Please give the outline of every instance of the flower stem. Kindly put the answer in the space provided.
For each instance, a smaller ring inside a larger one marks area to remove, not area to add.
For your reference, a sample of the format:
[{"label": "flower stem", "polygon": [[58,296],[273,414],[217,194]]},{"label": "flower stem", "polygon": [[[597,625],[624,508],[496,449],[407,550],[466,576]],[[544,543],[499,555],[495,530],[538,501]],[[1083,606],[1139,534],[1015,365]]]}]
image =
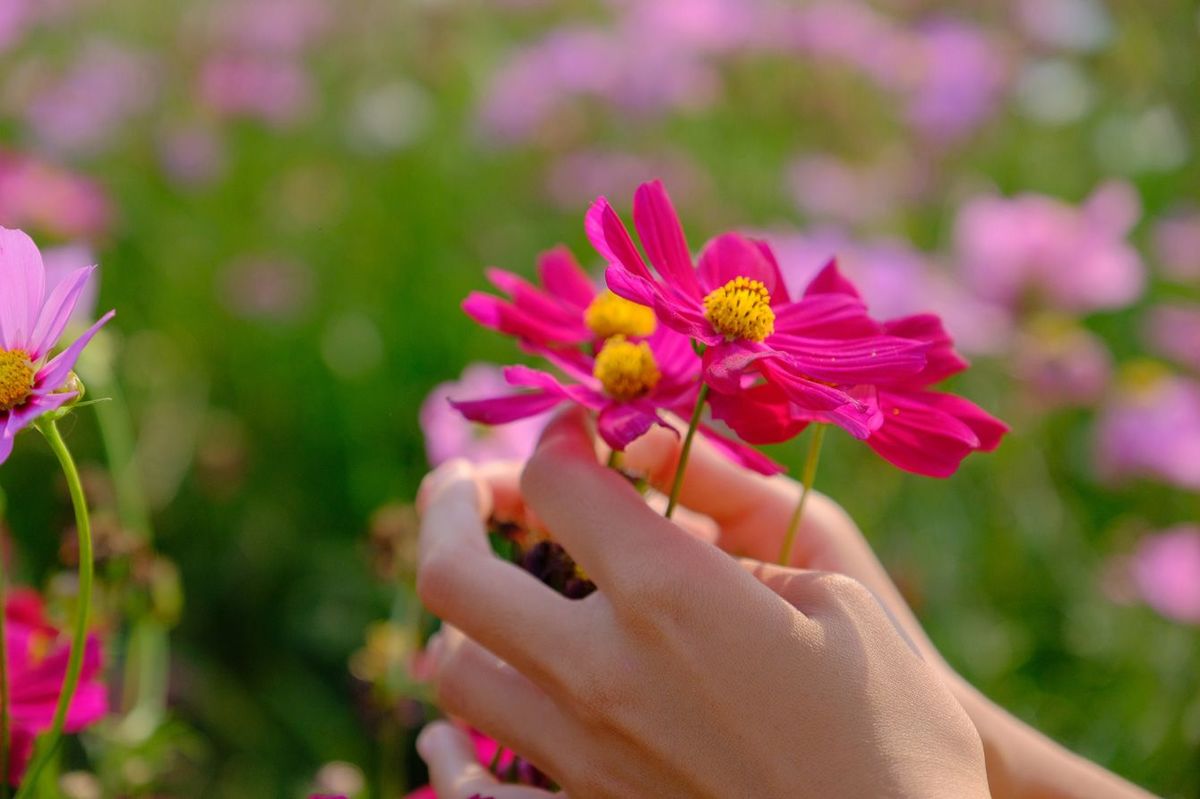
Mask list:
[{"label": "flower stem", "polygon": [[94,568],[90,521],[85,494],[74,459],[62,438],[54,420],[44,417],[35,423],[59,461],[67,482],[75,513],[79,548],[78,606],[67,668],[56,708],[49,731],[41,737],[33,759],[17,792],[16,799],[26,799],[34,790],[40,772],[53,757],[61,739],[69,708],[80,679],[86,641]]},{"label": "flower stem", "polygon": [[607,468],[616,470],[619,469],[621,461],[621,451],[613,449],[611,450],[606,463]]},{"label": "flower stem", "polygon": [[700,388],[694,410],[684,440],[679,461],[677,465],[665,515],[668,519],[672,517],[677,506],[680,492],[692,445],[700,420],[705,402],[708,396],[709,388],[707,384],[703,384]]},{"label": "flower stem", "polygon": [[813,431],[802,472],[802,485],[800,497],[795,510],[791,518],[778,560],[778,564],[786,566],[790,564],[792,551],[807,501],[811,493],[818,465],[826,426],[822,424],[815,424]]}]

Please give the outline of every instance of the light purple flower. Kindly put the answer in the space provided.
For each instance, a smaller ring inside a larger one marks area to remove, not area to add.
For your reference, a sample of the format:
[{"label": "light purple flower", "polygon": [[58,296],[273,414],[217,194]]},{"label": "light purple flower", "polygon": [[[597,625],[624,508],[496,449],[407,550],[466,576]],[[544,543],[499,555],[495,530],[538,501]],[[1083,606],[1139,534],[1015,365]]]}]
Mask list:
[{"label": "light purple flower", "polygon": [[220,43],[223,48],[251,54],[297,55],[312,47],[329,29],[333,16],[327,0],[226,0],[211,8],[208,21],[212,40]]},{"label": "light purple flower", "polygon": [[459,456],[475,463],[506,460],[525,460],[531,455],[542,430],[548,420],[547,414],[514,421],[504,425],[488,426],[468,421],[450,404],[450,400],[479,397],[515,394],[513,387],[506,381],[503,369],[489,364],[478,363],[467,366],[459,380],[440,384],[431,391],[420,409],[420,422],[425,438],[427,454],[432,467]]},{"label": "light purple flower", "polygon": [[203,103],[222,116],[255,118],[277,127],[283,127],[299,120],[310,112],[315,99],[308,73],[301,64],[291,59],[237,54],[214,55],[204,64],[199,79],[199,93]]},{"label": "light purple flower", "polygon": [[1033,321],[1018,337],[1013,367],[1015,374],[1025,386],[1027,396],[1034,405],[1042,408],[1087,407],[1099,400],[1109,385],[1113,370],[1112,357],[1103,340],[1069,319],[1046,318]]},{"label": "light purple flower", "polygon": [[1155,254],[1163,272],[1173,279],[1186,282],[1200,280],[1200,210],[1189,210],[1177,212],[1160,220],[1155,224],[1152,235]]},{"label": "light purple flower", "polygon": [[1191,624],[1200,624],[1200,527],[1193,525],[1180,525],[1142,539],[1134,556],[1132,567],[1135,584],[1145,602],[1166,617]]},{"label": "light purple flower", "polygon": [[129,120],[149,108],[157,91],[156,66],[149,56],[112,41],[95,40],[88,43],[66,71],[38,88],[24,111],[24,116],[39,145],[58,153],[91,155],[104,150]]},{"label": "light purple flower", "polygon": [[1143,323],[1143,331],[1148,344],[1153,351],[1200,374],[1200,305],[1176,303],[1160,305],[1150,310]]},{"label": "light purple flower", "polygon": [[958,263],[968,282],[982,296],[1014,307],[1032,301],[1058,310],[1085,311],[1125,307],[1141,296],[1146,277],[1143,262],[1126,237],[1140,215],[1140,204],[1135,190],[1127,184],[1114,182],[1103,185],[1079,208],[1050,197],[1029,193],[1012,198],[982,197],[971,200],[960,209],[954,229]]},{"label": "light purple flower", "polygon": [[174,182],[184,186],[203,186],[217,179],[224,168],[225,158],[223,143],[215,133],[203,127],[196,126],[176,129],[165,134],[159,146],[159,155],[163,170]]},{"label": "light purple flower", "polygon": [[763,234],[776,250],[789,290],[800,291],[831,258],[836,258],[840,268],[858,287],[873,313],[884,318],[897,318],[930,311],[939,315],[960,349],[972,354],[993,353],[1006,349],[1012,334],[1012,319],[1002,306],[973,296],[949,274],[939,268],[930,257],[899,240],[883,239],[860,241],[835,228],[822,228],[803,234],[790,231],[767,232]]},{"label": "light purple flower", "polygon": [[1095,436],[1097,470],[1102,478],[1114,482],[1137,477],[1155,479],[1183,489],[1200,490],[1200,382],[1174,375],[1157,365],[1139,363],[1125,369],[1117,392],[1108,401],[1097,419]]},{"label": "light purple flower", "polygon": [[53,358],[48,357],[65,328],[86,284],[95,270],[94,266],[77,269],[46,294],[46,274],[41,255],[32,240],[21,231],[0,228],[0,463],[6,461],[12,450],[15,435],[45,413],[58,409],[77,396],[71,390],[64,391],[77,358],[96,332],[115,314],[108,312],[65,350]]}]

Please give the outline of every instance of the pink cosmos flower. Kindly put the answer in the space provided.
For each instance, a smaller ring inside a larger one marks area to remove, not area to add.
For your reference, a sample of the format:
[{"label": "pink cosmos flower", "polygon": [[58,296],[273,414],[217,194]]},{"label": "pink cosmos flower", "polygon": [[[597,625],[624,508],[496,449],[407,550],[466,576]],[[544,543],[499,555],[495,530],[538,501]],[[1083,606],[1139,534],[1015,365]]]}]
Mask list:
[{"label": "pink cosmos flower", "polygon": [[[884,333],[928,344],[926,363],[918,374],[878,382],[864,389],[860,397],[877,414],[866,443],[885,459],[903,470],[934,477],[948,477],[955,472],[963,459],[972,452],[994,450],[1009,427],[964,398],[952,394],[930,391],[931,386],[967,368],[966,362],[954,351],[953,343],[936,315],[918,314],[883,323]],[[714,395],[712,402],[713,412],[749,443],[776,443],[794,437],[812,421],[830,422],[828,415],[796,405],[782,390],[768,382],[738,394]],[[840,294],[858,297],[854,287],[831,265],[808,287],[807,295]]]},{"label": "pink cosmos flower", "polygon": [[254,118],[278,127],[294,123],[307,114],[313,105],[314,97],[309,75],[301,64],[290,58],[267,57],[255,55],[225,54],[211,57],[203,67],[199,79],[199,90],[202,101],[216,112],[224,116]]},{"label": "pink cosmos flower", "polygon": [[[496,269],[487,270],[490,281],[508,295],[508,300],[475,291],[463,303],[464,310],[481,325],[515,337],[526,351],[546,358],[578,384],[564,386],[552,375],[523,367],[511,367],[504,372],[508,384],[532,388],[532,392],[451,404],[470,420],[492,425],[536,416],[563,402],[575,402],[600,412],[599,431],[608,444],[619,451],[656,424],[666,427],[661,410],[685,417],[690,414],[698,392],[701,363],[686,337],[659,325],[651,310],[606,291],[598,291],[568,250],[560,247],[543,254],[537,262],[541,286],[536,286],[511,273]],[[730,459],[764,474],[778,473],[783,468],[752,448],[727,439],[707,424],[698,429]]]},{"label": "pink cosmos flower", "polygon": [[971,200],[959,212],[954,230],[959,263],[968,281],[980,295],[1014,306],[1031,299],[1061,310],[1080,311],[1123,307],[1139,297],[1145,284],[1145,267],[1126,237],[1140,214],[1138,196],[1132,187],[1123,183],[1104,184],[1079,208],[1043,195],[1029,194],[1010,199],[991,197]]},{"label": "pink cosmos flower", "polygon": [[1042,408],[1075,407],[1090,406],[1102,397],[1109,384],[1113,370],[1112,357],[1104,341],[1097,336],[1072,321],[1054,318],[1035,319],[1018,338],[1014,361],[1014,373],[1027,386],[1030,402]]},{"label": "pink cosmos flower", "polygon": [[1200,490],[1200,383],[1172,374],[1163,367],[1150,363],[1137,363],[1125,368],[1117,389],[1101,411],[1096,424],[1096,454],[1097,468],[1102,478],[1113,482],[1136,477],[1151,478],[1188,490]]},{"label": "pink cosmos flower", "polygon": [[1148,536],[1140,542],[1133,559],[1132,569],[1135,584],[1144,601],[1164,616],[1190,624],[1200,625],[1200,527],[1193,525],[1180,525],[1156,534]]},{"label": "pink cosmos flower", "polygon": [[501,396],[512,392],[501,369],[489,364],[478,363],[467,366],[459,380],[440,384],[430,392],[420,408],[420,421],[430,465],[434,467],[453,458],[460,457],[476,463],[504,460],[526,460],[532,453],[546,420],[543,416],[533,416],[500,426],[482,426],[468,421],[448,403],[454,397]]},{"label": "pink cosmos flower", "polygon": [[[47,619],[41,598],[29,589],[19,589],[10,593],[5,602],[5,636],[10,694],[11,749],[8,779],[11,784],[18,784],[28,764],[36,736],[50,728],[69,659],[70,645],[65,636]],[[76,732],[102,718],[107,712],[106,688],[102,680],[102,657],[100,640],[94,635],[89,635],[85,648],[80,683],[69,708],[65,728],[69,732]]]},{"label": "pink cosmos flower", "polygon": [[76,393],[63,390],[79,355],[94,335],[116,313],[110,310],[63,352],[52,358],[47,358],[63,331],[95,266],[77,269],[55,286],[47,297],[45,290],[45,270],[41,254],[30,238],[21,231],[0,228],[0,465],[10,456],[15,435],[41,415],[59,408],[74,398]]},{"label": "pink cosmos flower", "polygon": [[587,231],[593,245],[609,264],[605,278],[616,295],[653,309],[661,323],[706,346],[704,381],[716,392],[737,393],[754,369],[780,387],[793,403],[824,415],[861,439],[870,434],[872,411],[847,389],[914,375],[924,366],[927,344],[884,334],[856,294],[814,292],[792,303],[772,250],[765,244],[728,232],[708,243],[694,266],[681,225],[664,189],[658,181],[641,185],[634,198],[634,225],[659,278],[654,277],[613,208],[601,197],[587,213]]},{"label": "pink cosmos flower", "polygon": [[1152,236],[1155,254],[1165,275],[1175,280],[1185,282],[1200,280],[1200,210],[1190,209],[1181,209],[1155,223]]}]

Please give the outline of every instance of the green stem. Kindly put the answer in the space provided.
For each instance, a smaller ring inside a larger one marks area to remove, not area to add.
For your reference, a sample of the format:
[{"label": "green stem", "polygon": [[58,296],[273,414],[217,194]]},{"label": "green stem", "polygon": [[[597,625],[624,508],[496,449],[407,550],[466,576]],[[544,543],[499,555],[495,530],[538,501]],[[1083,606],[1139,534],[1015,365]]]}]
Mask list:
[{"label": "green stem", "polygon": [[698,394],[696,404],[684,440],[679,461],[677,465],[665,515],[668,519],[672,517],[677,506],[685,472],[691,449],[709,391],[708,385],[703,383]]},{"label": "green stem", "polygon": [[610,451],[606,464],[607,468],[616,470],[619,469],[621,461],[621,451],[615,449]]},{"label": "green stem", "polygon": [[800,498],[789,523],[788,529],[778,559],[778,564],[786,566],[790,564],[792,551],[806,504],[811,493],[819,461],[826,426],[822,424],[815,424],[813,431],[802,472],[802,486]]},{"label": "green stem", "polygon": [[36,424],[59,461],[67,482],[75,513],[79,547],[79,576],[77,613],[66,673],[50,729],[40,739],[34,757],[16,794],[16,799],[26,799],[34,789],[39,773],[52,758],[60,742],[68,711],[80,679],[87,634],[94,568],[90,520],[85,495],[76,465],[53,419],[43,417]]}]

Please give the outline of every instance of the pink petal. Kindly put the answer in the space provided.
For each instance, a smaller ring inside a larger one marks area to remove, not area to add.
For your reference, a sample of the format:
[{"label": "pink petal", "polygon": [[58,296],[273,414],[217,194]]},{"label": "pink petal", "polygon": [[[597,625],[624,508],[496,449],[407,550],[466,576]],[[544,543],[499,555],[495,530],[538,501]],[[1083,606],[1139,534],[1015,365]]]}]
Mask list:
[{"label": "pink petal", "polygon": [[854,284],[840,272],[836,259],[831,259],[810,282],[805,291],[805,297],[823,294],[841,294],[857,298],[861,296]]},{"label": "pink petal", "polygon": [[776,335],[766,339],[767,346],[781,353],[783,361],[796,372],[821,381],[840,384],[887,384],[915,376],[925,367],[928,342],[884,336],[847,340],[816,339],[786,335]]},{"label": "pink petal", "polygon": [[927,342],[931,345],[926,354],[926,366],[911,382],[917,385],[931,385],[965,370],[969,365],[954,349],[953,340],[944,327],[941,319],[934,314],[919,314],[885,322],[884,329],[888,335]]},{"label": "pink petal", "polygon": [[882,325],[871,318],[864,303],[852,295],[835,293],[809,295],[776,309],[775,333],[825,338],[853,338],[880,334],[883,330]]},{"label": "pink petal", "polygon": [[62,333],[68,322],[80,295],[96,268],[93,266],[77,269],[65,278],[54,288],[43,306],[31,337],[32,347],[29,354],[32,360],[36,362],[52,348]]},{"label": "pink petal", "polygon": [[635,226],[651,262],[669,285],[676,287],[686,295],[698,300],[702,299],[703,294],[698,283],[686,239],[677,215],[661,182],[657,180],[640,185],[635,194],[633,210]]},{"label": "pink petal", "polygon": [[879,401],[884,424],[867,439],[867,444],[885,459],[904,470],[933,477],[945,478],[953,474],[966,456],[979,447],[980,441],[969,426],[929,402],[923,395],[881,391]]},{"label": "pink petal", "polygon": [[609,265],[621,265],[632,274],[653,282],[653,277],[620,219],[604,197],[600,197],[592,204],[585,218],[585,229],[589,239],[593,246]]},{"label": "pink petal", "polygon": [[479,292],[471,292],[462,304],[463,311],[482,326],[538,344],[575,344],[590,340],[591,334],[579,319],[574,320],[574,324],[553,322],[543,316],[520,310],[514,305],[497,297]]},{"label": "pink petal", "polygon": [[564,246],[559,246],[544,253],[539,257],[537,267],[541,283],[550,294],[566,304],[585,310],[595,298],[597,292],[594,285],[570,251]]},{"label": "pink petal", "polygon": [[561,324],[578,323],[580,316],[580,308],[568,306],[522,278],[512,273],[492,267],[484,270],[486,277],[496,286],[509,295],[514,306],[527,313],[543,316],[548,320]]},{"label": "pink petal", "polygon": [[502,424],[538,415],[567,400],[562,394],[547,392],[537,392],[486,399],[457,401],[449,399],[450,405],[471,421],[492,425]]},{"label": "pink petal", "polygon": [[511,366],[504,369],[505,378],[511,385],[534,388],[559,394],[586,407],[598,409],[607,404],[608,399],[598,391],[583,385],[564,385],[551,374],[524,366]]},{"label": "pink petal", "polygon": [[597,429],[602,439],[613,449],[620,451],[649,431],[656,424],[668,426],[658,418],[652,405],[636,402],[613,402],[606,405],[598,414]]},{"label": "pink petal", "polygon": [[702,288],[707,292],[717,289],[738,277],[761,281],[771,295],[773,306],[778,304],[776,294],[780,284],[778,272],[763,254],[759,247],[743,236],[733,233],[726,233],[715,238],[706,245],[700,257],[698,271]]},{"label": "pink petal", "polygon": [[698,428],[700,432],[719,451],[732,461],[763,475],[770,476],[785,472],[786,468],[755,449],[739,442],[728,439],[709,426],[701,424]]},{"label": "pink petal", "polygon": [[934,392],[922,392],[921,395],[929,405],[955,418],[967,426],[979,440],[978,449],[985,452],[994,451],[999,445],[1003,437],[1010,429],[1005,423],[985,411],[975,404],[966,399],[953,394]]},{"label": "pink petal", "polygon": [[36,391],[54,391],[65,383],[80,354],[98,331],[111,319],[115,316],[115,311],[109,311],[94,324],[65,350],[50,361],[35,376]]},{"label": "pink petal", "polygon": [[759,239],[751,239],[752,243],[758,248],[776,274],[775,281],[775,288],[772,294],[772,305],[792,302],[775,253],[767,241]]},{"label": "pink petal", "polygon": [[795,417],[791,411],[791,405],[786,396],[777,386],[765,383],[734,393],[713,392],[710,396],[710,405],[714,418],[723,421],[745,442],[756,445],[780,443],[791,439],[803,431],[809,422]]},{"label": "pink petal", "polygon": [[0,288],[0,347],[10,350],[30,348],[33,327],[41,308],[45,290],[44,286],[45,274],[41,255],[33,241],[24,232],[0,227]]}]

